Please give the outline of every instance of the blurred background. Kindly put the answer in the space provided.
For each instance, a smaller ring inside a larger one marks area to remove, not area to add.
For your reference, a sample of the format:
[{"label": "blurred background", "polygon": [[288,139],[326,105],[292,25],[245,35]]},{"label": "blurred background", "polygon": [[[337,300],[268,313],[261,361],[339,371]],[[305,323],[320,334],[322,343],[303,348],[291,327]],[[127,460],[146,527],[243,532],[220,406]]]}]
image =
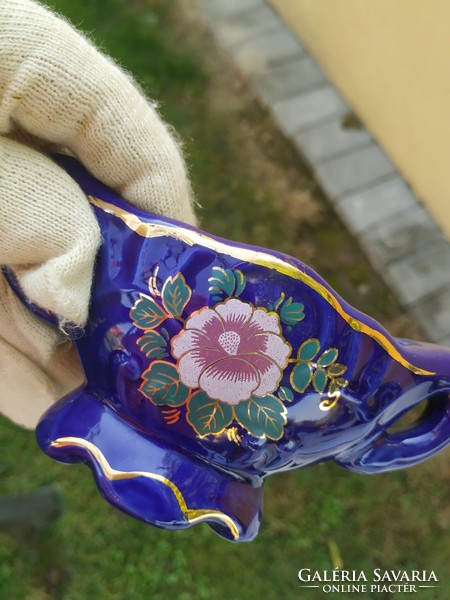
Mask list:
[{"label": "blurred background", "polygon": [[[375,476],[356,475],[328,463],[267,480],[263,524],[258,538],[249,544],[234,545],[219,538],[204,524],[182,532],[169,532],[142,525],[109,506],[100,496],[88,468],[56,464],[39,452],[32,432],[27,432],[0,418],[0,442],[3,449],[0,465],[0,492],[2,496],[32,492],[56,483],[64,503],[64,514],[47,525],[16,525],[0,528],[0,598],[10,600],[162,599],[193,600],[280,598],[321,598],[317,590],[299,589],[297,574],[300,568],[320,570],[338,567],[371,573],[374,568],[436,571],[440,587],[423,591],[419,599],[442,600],[450,597],[450,517],[449,494],[450,464],[448,451],[412,469]],[[222,52],[199,17],[194,0],[55,0],[49,2],[136,77],[148,96],[159,101],[161,114],[177,131],[184,148],[199,209],[201,228],[223,237],[280,250],[307,262],[353,305],[376,318],[394,335],[414,338],[422,335],[381,281],[324,196],[311,171],[258,102],[251,87]],[[358,594],[362,598],[391,598],[390,594]]]}]

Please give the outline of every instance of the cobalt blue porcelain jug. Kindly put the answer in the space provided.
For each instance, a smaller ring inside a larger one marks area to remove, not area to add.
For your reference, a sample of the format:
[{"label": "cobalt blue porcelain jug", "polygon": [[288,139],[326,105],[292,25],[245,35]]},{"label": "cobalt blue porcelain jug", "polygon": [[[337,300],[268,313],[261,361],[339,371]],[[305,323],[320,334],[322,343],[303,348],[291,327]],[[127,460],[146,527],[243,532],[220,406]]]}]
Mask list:
[{"label": "cobalt blue porcelain jug", "polygon": [[[205,521],[223,537],[236,541],[251,540],[259,530],[264,479],[272,474],[329,460],[354,471],[373,473],[414,465],[447,446],[450,439],[450,349],[391,337],[377,322],[349,306],[318,275],[300,261],[276,252],[223,240],[176,221],[135,209],[98,181],[71,157],[56,157],[57,162],[77,181],[91,202],[104,238],[96,264],[89,320],[82,336],[73,336],[86,377],[86,384],[59,401],[43,417],[36,431],[39,444],[48,455],[62,462],[85,462],[92,470],[101,493],[114,505],[136,518],[163,528],[180,529]],[[394,431],[397,421],[419,404],[427,406],[415,423]],[[40,317],[53,322],[56,318],[21,298]],[[12,287],[21,294],[12,272],[8,273]]]}]

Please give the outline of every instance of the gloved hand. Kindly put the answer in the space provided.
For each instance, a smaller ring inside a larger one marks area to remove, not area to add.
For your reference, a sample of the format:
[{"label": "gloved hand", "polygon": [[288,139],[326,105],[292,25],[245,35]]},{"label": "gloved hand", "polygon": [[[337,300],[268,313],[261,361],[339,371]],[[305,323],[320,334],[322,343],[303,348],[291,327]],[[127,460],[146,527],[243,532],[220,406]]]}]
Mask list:
[{"label": "gloved hand", "polygon": [[100,239],[97,224],[85,196],[71,178],[43,153],[63,147],[76,157],[99,179],[139,207],[195,224],[190,188],[180,149],[167,127],[130,78],[65,21],[31,0],[0,0],[0,263],[13,269],[26,296],[32,301],[62,317],[59,330],[40,322],[23,307],[0,274],[0,411],[19,424],[33,428],[42,412],[57,399],[82,382],[81,370],[70,341],[64,331],[64,321],[71,321],[83,327],[87,318],[93,266]]}]

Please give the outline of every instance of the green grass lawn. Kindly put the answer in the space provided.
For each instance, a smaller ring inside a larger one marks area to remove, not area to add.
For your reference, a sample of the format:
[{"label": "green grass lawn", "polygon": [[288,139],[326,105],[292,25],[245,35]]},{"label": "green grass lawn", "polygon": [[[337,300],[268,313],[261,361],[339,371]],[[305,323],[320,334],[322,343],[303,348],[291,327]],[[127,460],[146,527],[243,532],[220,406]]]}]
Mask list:
[{"label": "green grass lawn", "polygon": [[[7,600],[45,600],[53,598],[72,600],[120,600],[311,599],[324,597],[315,590],[300,590],[297,575],[299,568],[332,569],[340,560],[347,569],[371,573],[373,568],[435,570],[441,587],[410,596],[421,600],[444,600],[450,597],[449,560],[450,556],[448,495],[450,470],[447,453],[413,469],[376,476],[356,475],[328,463],[273,478],[266,483],[264,518],[260,536],[250,544],[233,545],[219,538],[204,524],[182,532],[169,532],[146,526],[118,512],[101,499],[89,470],[81,466],[68,467],[51,461],[38,451],[33,435],[0,418],[0,440],[3,450],[0,465],[0,494],[11,494],[32,491],[56,481],[66,502],[64,516],[44,532],[17,531],[0,533],[0,598]],[[148,94],[161,102],[161,113],[176,129],[184,143],[203,228],[214,234],[274,248],[300,257],[317,269],[346,298],[401,334],[415,329],[404,320],[393,298],[387,293],[321,196],[317,186],[287,143],[273,130],[267,115],[261,110],[241,82],[212,47],[201,27],[179,10],[178,2],[107,0],[55,0],[51,3],[91,36],[137,78]],[[338,596],[389,599],[389,593]]]}]

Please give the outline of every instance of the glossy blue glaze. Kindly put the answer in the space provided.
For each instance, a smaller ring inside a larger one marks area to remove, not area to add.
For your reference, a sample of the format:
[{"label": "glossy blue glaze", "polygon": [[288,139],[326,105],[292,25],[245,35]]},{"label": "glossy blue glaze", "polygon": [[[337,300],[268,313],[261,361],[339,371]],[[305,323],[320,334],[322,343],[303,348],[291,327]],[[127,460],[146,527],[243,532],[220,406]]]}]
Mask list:
[{"label": "glossy blue glaze", "polygon": [[[323,280],[303,263],[279,253],[222,240],[172,220],[136,210],[92,177],[73,159],[57,156],[56,161],[69,172],[92,201],[104,240],[96,264],[89,320],[82,336],[73,335],[86,376],[86,385],[58,402],[44,415],[37,429],[38,442],[47,455],[64,462],[83,461],[92,468],[101,493],[114,505],[133,516],[157,526],[178,529],[205,520],[224,537],[238,541],[252,540],[260,525],[263,481],[267,475],[331,459],[352,471],[375,473],[415,464],[443,449],[450,441],[450,349],[392,338],[380,325],[344,302]],[[394,433],[392,427],[400,417],[425,400],[427,408],[415,424]],[[43,319],[55,319],[37,307],[27,305]],[[244,388],[252,389],[245,399],[236,399]],[[234,373],[236,365],[245,367],[245,374]],[[212,332],[216,324],[225,334]],[[11,285],[20,292],[10,273]]]}]

